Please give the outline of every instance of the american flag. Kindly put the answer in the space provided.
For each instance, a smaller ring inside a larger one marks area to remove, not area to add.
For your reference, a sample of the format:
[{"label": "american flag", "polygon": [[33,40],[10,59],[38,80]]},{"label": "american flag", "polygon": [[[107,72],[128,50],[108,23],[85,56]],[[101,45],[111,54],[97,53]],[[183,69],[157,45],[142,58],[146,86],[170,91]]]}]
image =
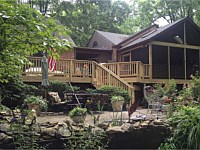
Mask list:
[{"label": "american flag", "polygon": [[54,72],[56,68],[56,61],[53,57],[49,57],[48,62],[49,66],[49,70],[52,72]]}]

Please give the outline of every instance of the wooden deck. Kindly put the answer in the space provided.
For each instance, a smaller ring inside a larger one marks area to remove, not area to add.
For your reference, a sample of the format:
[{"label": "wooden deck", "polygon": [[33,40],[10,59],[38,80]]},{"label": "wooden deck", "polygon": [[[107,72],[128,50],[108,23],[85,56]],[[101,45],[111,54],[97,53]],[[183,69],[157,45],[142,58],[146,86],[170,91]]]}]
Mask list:
[{"label": "wooden deck", "polygon": [[[96,87],[100,87],[104,85],[109,85],[113,86],[118,87],[129,92],[129,93],[132,97],[132,103],[134,100],[134,87],[132,86],[123,79],[118,76],[114,73],[104,66],[93,61],[72,60],[67,60],[61,59],[56,61],[56,65],[55,70],[51,71],[52,70],[47,71],[49,72],[49,79],[50,81],[54,80],[58,80],[63,82],[82,83],[90,83],[94,85]],[[25,65],[23,69],[22,77],[24,82],[41,82],[42,78],[41,67],[41,57],[29,57],[28,59],[30,60],[31,64],[29,65]]]},{"label": "wooden deck", "polygon": [[[81,83],[92,83],[95,87],[99,87],[105,85],[110,85],[115,86],[128,91],[134,101],[135,97],[134,90],[135,92],[134,84],[137,83],[149,84],[150,83],[165,83],[169,81],[169,79],[158,79],[152,78],[152,72],[151,68],[149,64],[144,64],[140,61],[128,62],[119,62],[113,63],[99,64],[93,61],[73,60],[61,59],[56,61],[56,66],[54,71],[49,70],[49,80],[51,81],[56,80],[64,82]],[[31,64],[24,66],[22,76],[24,82],[41,82],[42,78],[41,69],[41,57],[29,57]],[[185,84],[191,81],[184,79],[176,79],[177,84]]]}]

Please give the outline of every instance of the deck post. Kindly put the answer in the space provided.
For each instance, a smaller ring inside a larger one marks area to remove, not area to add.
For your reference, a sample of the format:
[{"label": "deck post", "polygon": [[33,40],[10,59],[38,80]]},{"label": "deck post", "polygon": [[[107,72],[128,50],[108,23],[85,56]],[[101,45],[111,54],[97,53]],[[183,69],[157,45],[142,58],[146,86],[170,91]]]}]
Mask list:
[{"label": "deck post", "polygon": [[117,74],[120,78],[120,63],[118,61],[117,66]]},{"label": "deck post", "polygon": [[149,76],[151,80],[152,78],[152,44],[149,44]]},{"label": "deck post", "polygon": [[170,47],[168,45],[168,78],[170,79],[171,78],[170,75],[170,69],[171,71],[170,64]]},{"label": "deck post", "polygon": [[69,80],[71,83],[72,79],[73,69],[73,60],[70,60],[70,71]]},{"label": "deck post", "polygon": [[[184,46],[184,61],[185,75],[185,79],[187,79],[187,69],[186,60],[187,62],[186,57],[186,49]],[[187,45],[186,40],[186,25],[184,21],[184,45]]]},{"label": "deck post", "polygon": [[95,65],[93,61],[92,63],[92,83],[94,83],[95,75]]},{"label": "deck post", "polygon": [[187,74],[186,61],[187,61],[186,58],[186,48],[184,48],[184,70],[185,74],[184,75],[185,79],[188,77],[186,76]]}]

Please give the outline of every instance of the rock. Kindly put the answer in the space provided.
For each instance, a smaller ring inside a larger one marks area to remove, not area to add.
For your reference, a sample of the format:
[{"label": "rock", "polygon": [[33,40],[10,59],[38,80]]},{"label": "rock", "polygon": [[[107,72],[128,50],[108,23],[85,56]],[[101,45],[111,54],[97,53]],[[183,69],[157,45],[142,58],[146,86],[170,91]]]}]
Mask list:
[{"label": "rock", "polygon": [[93,129],[92,127],[92,132],[93,134],[101,132],[105,132],[104,131],[102,128],[98,127],[94,127]]},{"label": "rock", "polygon": [[97,124],[97,127],[99,127],[105,130],[107,130],[109,126],[109,123],[104,123],[106,122]]},{"label": "rock", "polygon": [[124,123],[121,127],[121,129],[127,132],[130,132],[134,130],[134,128],[133,124],[128,123]]},{"label": "rock", "polygon": [[70,137],[71,135],[71,133],[69,129],[67,128],[63,128],[62,130],[62,128],[58,130],[58,134],[59,134],[63,137]]},{"label": "rock", "polygon": [[0,124],[0,131],[4,132],[8,132],[10,129],[10,125],[6,123],[2,124]]},{"label": "rock", "polygon": [[7,136],[6,134],[2,133],[0,133],[0,142],[4,140]]},{"label": "rock", "polygon": [[110,127],[105,131],[110,134],[117,133],[124,133],[125,131],[121,129],[121,126],[112,126],[114,127]]},{"label": "rock", "polygon": [[51,128],[41,127],[41,135],[46,135],[52,137],[54,137],[56,133],[56,130],[53,128]]},{"label": "rock", "polygon": [[140,125],[143,127],[148,127],[150,122],[150,121],[147,120],[147,121],[142,122]]},{"label": "rock", "polygon": [[154,121],[154,125],[164,125],[164,121],[160,119],[155,119]]},{"label": "rock", "polygon": [[136,122],[133,124],[134,128],[139,128],[140,126],[140,122]]}]

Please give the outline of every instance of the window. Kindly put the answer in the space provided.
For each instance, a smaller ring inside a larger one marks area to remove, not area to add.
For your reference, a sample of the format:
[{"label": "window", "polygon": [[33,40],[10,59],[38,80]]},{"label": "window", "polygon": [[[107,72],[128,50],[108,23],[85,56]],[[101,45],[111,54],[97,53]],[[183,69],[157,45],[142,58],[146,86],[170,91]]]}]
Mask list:
[{"label": "window", "polygon": [[93,43],[93,47],[97,47],[98,45],[97,41],[94,41]]}]

